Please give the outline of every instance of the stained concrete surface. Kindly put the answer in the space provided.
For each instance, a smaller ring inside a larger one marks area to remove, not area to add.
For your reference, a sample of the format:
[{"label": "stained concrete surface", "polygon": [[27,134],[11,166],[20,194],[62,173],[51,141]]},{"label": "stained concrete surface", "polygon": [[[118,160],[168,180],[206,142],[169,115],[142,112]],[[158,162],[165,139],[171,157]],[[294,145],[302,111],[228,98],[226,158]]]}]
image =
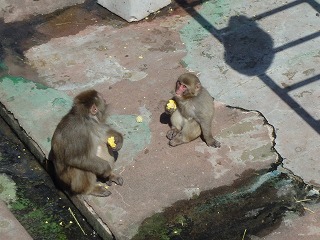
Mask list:
[{"label": "stained concrete surface", "polygon": [[[39,1],[29,0],[22,1],[16,0],[7,1],[5,0],[0,0],[1,9],[0,16],[5,23],[9,23],[18,21],[22,21],[30,18],[35,15],[52,13],[53,11],[77,4],[83,3],[85,0],[71,0],[62,2],[56,1],[58,2],[51,2],[50,0],[42,1],[41,3],[42,7],[38,2]],[[47,6],[43,8],[42,6]]]},{"label": "stained concrete surface", "polygon": [[8,209],[5,203],[1,200],[0,203],[0,213],[1,211],[0,220],[0,231],[1,239],[23,239],[27,240],[32,239],[31,237],[18,221]]},{"label": "stained concrete surface", "polygon": [[[31,22],[29,34],[13,48],[20,58],[16,59],[20,66],[11,61],[8,41],[2,41],[3,63],[1,71],[10,75],[1,78],[0,101],[25,131],[24,136],[33,140],[36,150],[44,156],[48,154],[51,135],[59,119],[69,108],[73,95],[87,88],[96,88],[104,95],[110,105],[111,121],[117,129],[125,134],[125,146],[120,152],[117,170],[125,180],[124,186],[114,186],[110,189],[113,193],[109,198],[81,197],[74,200],[77,205],[99,230],[106,233],[103,237],[107,238],[109,229],[117,239],[131,239],[136,233],[143,220],[180,200],[196,196],[204,191],[232,184],[243,173],[250,169],[253,176],[283,160],[283,165],[309,184],[320,185],[318,165],[319,133],[319,45],[319,1],[281,1],[271,4],[264,1],[257,1],[249,5],[244,1],[222,1],[182,2],[175,3],[150,19],[134,24],[122,24],[120,20],[103,19],[100,13],[104,11],[87,2],[80,12],[78,6],[52,15],[47,19]],[[213,132],[222,145],[220,149],[209,148],[199,139],[189,144],[173,148],[168,147],[165,134],[169,127],[161,118],[165,102],[171,97],[175,79],[186,70],[197,72],[203,84],[217,100]],[[307,211],[303,220],[286,215],[277,232],[267,235],[262,239],[281,239],[290,231],[295,239],[318,239],[320,223],[310,216],[316,213]],[[297,221],[304,221],[312,227],[305,229],[297,228]],[[134,120],[140,114],[144,120],[141,124]],[[73,16],[72,21],[66,20],[68,15]],[[6,37],[12,36],[7,28]],[[25,80],[29,73],[32,81]],[[319,207],[313,206],[316,212]]]}]

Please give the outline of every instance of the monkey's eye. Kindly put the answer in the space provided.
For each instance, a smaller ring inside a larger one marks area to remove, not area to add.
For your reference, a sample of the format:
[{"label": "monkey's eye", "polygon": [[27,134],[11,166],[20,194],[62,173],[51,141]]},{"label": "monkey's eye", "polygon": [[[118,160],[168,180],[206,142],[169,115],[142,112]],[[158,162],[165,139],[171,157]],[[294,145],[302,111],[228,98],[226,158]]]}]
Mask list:
[{"label": "monkey's eye", "polygon": [[180,88],[180,86],[184,86],[184,84],[183,84],[179,81],[177,81],[177,84]]}]

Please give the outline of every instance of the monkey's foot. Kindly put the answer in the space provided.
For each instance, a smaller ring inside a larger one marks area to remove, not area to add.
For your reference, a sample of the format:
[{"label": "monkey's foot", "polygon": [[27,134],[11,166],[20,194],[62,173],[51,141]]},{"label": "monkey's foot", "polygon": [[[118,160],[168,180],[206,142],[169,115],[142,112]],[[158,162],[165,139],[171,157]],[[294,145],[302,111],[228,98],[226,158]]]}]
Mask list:
[{"label": "monkey's foot", "polygon": [[208,141],[207,144],[207,145],[212,147],[219,148],[221,147],[221,143],[213,138],[212,141]]},{"label": "monkey's foot", "polygon": [[170,142],[169,140],[169,145],[173,147],[178,146],[179,145],[183,143],[181,142],[182,143],[178,143],[173,140],[171,140]]},{"label": "monkey's foot", "polygon": [[184,143],[187,143],[181,140],[181,139],[176,137],[176,138],[173,139],[169,141],[169,145],[173,147],[180,145]]},{"label": "monkey's foot", "polygon": [[105,182],[108,186],[112,186],[112,182],[113,181],[109,180]]},{"label": "monkey's foot", "polygon": [[105,183],[109,186],[113,185],[112,184],[112,182],[116,183],[118,185],[122,186],[124,181],[122,177],[114,175],[112,176],[110,176],[108,181]]},{"label": "monkey's foot", "polygon": [[170,140],[171,140],[178,134],[178,130],[176,129],[172,129],[168,131],[166,135],[166,137]]},{"label": "monkey's foot", "polygon": [[122,186],[124,181],[122,177],[118,177],[112,181],[114,182],[118,185]]},{"label": "monkey's foot", "polygon": [[106,189],[109,188],[105,185],[101,185],[97,184],[92,191],[93,192],[88,193],[91,195],[101,197],[106,197],[112,194],[111,193],[109,190]]}]

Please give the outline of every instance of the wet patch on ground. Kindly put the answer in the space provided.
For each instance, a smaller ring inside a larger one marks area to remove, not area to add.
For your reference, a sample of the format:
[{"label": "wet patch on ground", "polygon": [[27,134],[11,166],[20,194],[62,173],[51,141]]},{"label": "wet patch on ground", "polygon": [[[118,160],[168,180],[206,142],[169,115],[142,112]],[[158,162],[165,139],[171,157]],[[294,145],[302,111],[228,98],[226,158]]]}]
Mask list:
[{"label": "wet patch on ground", "polygon": [[230,240],[251,239],[251,236],[257,236],[261,237],[268,234],[278,227],[281,222],[283,216],[289,211],[301,215],[304,211],[304,207],[300,199],[305,199],[310,189],[300,179],[292,177],[289,175],[275,170],[270,172],[261,172],[259,176],[249,177],[249,172],[244,172],[240,178],[231,186],[225,186],[215,189],[202,192],[197,196],[193,196],[193,199],[179,201],[174,204],[160,213],[157,213],[146,219],[141,225],[138,232],[133,239],[135,240],[150,239],[197,239],[201,240],[210,239],[226,239]]},{"label": "wet patch on ground", "polygon": [[16,76],[21,76],[28,79],[40,80],[36,70],[29,65],[24,55],[24,51],[32,47],[46,43],[52,38],[74,35],[89,26],[94,24],[101,25],[110,25],[116,28],[122,27],[129,24],[119,17],[113,14],[106,9],[97,4],[96,1],[89,0],[82,4],[73,6],[60,10],[58,10],[51,14],[34,16],[31,20],[20,22],[5,24],[0,21],[0,35],[2,36],[0,40],[0,61],[3,61],[8,67],[5,71],[1,70],[0,75],[8,74]]},{"label": "wet patch on ground", "polygon": [[[15,136],[0,117],[0,161],[1,165],[0,170],[0,198],[8,203],[11,211],[18,220],[34,239],[100,239],[79,212],[67,198],[63,193],[57,190],[49,176],[35,159]],[[77,224],[71,213],[72,212],[75,216],[86,234],[85,236]]]},{"label": "wet patch on ground", "polygon": [[[129,23],[112,13],[92,0],[87,0],[85,3],[67,7],[50,14],[43,14],[32,17],[31,19],[20,22],[3,24],[5,23],[0,19],[0,34],[2,37],[0,40],[0,61],[8,66],[7,70],[1,69],[0,76],[7,74],[19,76],[41,82],[36,69],[30,65],[24,55],[25,51],[31,48],[45,43],[54,38],[58,38],[66,36],[75,35],[89,26],[95,25],[106,26],[111,26],[114,28],[121,28],[129,25]],[[170,5],[152,14],[147,18],[141,21],[149,21],[153,20],[157,17],[164,17],[168,15],[175,15],[186,14],[182,8],[174,1]],[[138,23],[130,23],[132,25]]]}]

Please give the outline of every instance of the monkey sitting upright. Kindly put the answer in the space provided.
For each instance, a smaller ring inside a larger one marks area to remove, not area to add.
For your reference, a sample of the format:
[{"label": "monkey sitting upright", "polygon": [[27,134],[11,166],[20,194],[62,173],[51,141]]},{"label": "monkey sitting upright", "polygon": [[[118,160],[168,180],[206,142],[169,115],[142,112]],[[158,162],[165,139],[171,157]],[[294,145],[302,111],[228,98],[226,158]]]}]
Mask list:
[{"label": "monkey sitting upright", "polygon": [[[97,177],[112,181],[119,185],[123,185],[123,179],[112,172],[114,161],[115,161],[113,152],[118,150],[122,147],[123,139],[122,135],[118,132],[112,129],[105,123],[107,115],[107,104],[100,94],[95,90],[87,90],[77,95],[74,99],[72,109],[62,118],[55,131],[51,143],[51,150],[49,154],[49,160],[53,161],[56,179],[61,186],[74,194],[89,194],[104,197],[112,194],[107,189],[106,185],[97,182]],[[114,142],[113,148],[106,144],[108,137],[114,137]]]},{"label": "monkey sitting upright", "polygon": [[185,73],[180,76],[176,82],[175,93],[173,99],[176,103],[176,108],[165,108],[166,113],[170,114],[171,128],[167,133],[167,138],[170,140],[168,145],[175,146],[189,142],[199,137],[201,133],[207,145],[218,148],[220,146],[220,142],[213,138],[211,129],[214,113],[214,100],[207,91],[201,84],[197,76],[191,73]]}]

